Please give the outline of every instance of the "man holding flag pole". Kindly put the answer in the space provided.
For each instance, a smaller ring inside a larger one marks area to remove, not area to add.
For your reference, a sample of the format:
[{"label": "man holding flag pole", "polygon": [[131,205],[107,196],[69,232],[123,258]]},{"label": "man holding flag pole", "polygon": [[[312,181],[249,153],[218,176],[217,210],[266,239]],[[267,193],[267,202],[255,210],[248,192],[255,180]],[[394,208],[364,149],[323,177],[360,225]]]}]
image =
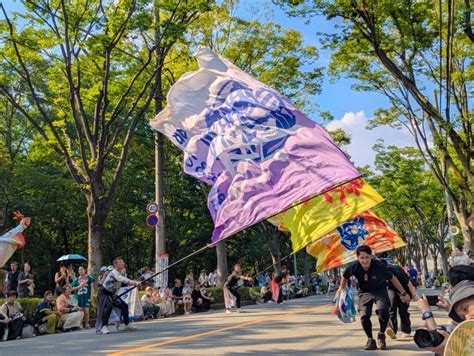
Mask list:
[{"label": "man holding flag pole", "polygon": [[378,343],[378,347],[382,350],[386,350],[385,333],[389,320],[389,308],[390,304],[387,289],[387,281],[390,281],[398,291],[402,302],[408,304],[411,298],[405,291],[403,287],[398,280],[386,266],[380,261],[373,259],[371,248],[366,245],[362,245],[356,248],[357,261],[350,264],[345,270],[341,279],[340,287],[337,293],[341,293],[346,288],[348,280],[352,275],[357,278],[359,285],[358,309],[361,314],[361,324],[363,329],[367,336],[368,340],[364,350],[377,350],[377,345],[373,337],[371,320],[372,308],[375,304],[380,327],[377,339]]}]

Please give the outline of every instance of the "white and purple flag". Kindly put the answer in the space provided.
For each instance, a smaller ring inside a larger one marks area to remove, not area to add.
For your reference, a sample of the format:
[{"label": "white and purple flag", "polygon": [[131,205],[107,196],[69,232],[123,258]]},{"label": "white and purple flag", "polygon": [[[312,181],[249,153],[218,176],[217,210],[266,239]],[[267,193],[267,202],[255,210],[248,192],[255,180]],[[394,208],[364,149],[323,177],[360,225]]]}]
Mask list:
[{"label": "white and purple flag", "polygon": [[302,113],[279,93],[253,78],[208,48],[200,48],[196,55],[200,70],[184,74],[171,88],[167,97],[167,107],[150,121],[152,127],[163,133],[184,152],[184,171],[189,174],[212,186],[208,199],[208,206],[215,225],[212,239],[214,243],[307,199],[360,176],[358,171],[332,140],[326,131]]}]

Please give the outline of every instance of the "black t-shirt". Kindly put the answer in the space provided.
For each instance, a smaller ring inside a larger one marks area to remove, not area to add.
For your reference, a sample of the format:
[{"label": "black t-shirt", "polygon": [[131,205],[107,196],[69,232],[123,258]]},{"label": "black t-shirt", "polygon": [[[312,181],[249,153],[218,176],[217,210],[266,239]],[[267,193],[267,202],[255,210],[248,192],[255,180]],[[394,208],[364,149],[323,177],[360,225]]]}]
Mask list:
[{"label": "black t-shirt", "polygon": [[172,294],[176,297],[182,297],[183,293],[182,294],[183,288],[183,286],[178,286],[180,287],[175,286],[172,290]]},{"label": "black t-shirt", "polygon": [[193,289],[192,294],[191,292],[191,297],[193,301],[193,303],[197,303],[195,302],[200,298],[202,298],[202,295],[200,290]]},{"label": "black t-shirt", "polygon": [[227,280],[223,286],[231,289],[235,288],[237,284],[240,279],[240,274],[234,271],[233,273],[228,276]]},{"label": "black t-shirt", "polygon": [[283,280],[287,275],[287,273],[281,271],[277,271],[279,272],[274,273],[274,279],[276,283],[281,283]]},{"label": "black t-shirt", "polygon": [[372,259],[369,269],[366,271],[364,270],[358,261],[351,264],[347,267],[343,274],[344,278],[349,279],[351,275],[357,278],[359,284],[359,288],[361,292],[365,292],[372,293],[385,290],[387,289],[387,280],[390,280],[393,276],[392,272],[381,262],[377,260]]},{"label": "black t-shirt", "polygon": [[[411,293],[410,289],[408,287],[409,281],[410,283],[410,278],[404,270],[400,266],[394,265],[389,265],[389,269],[398,280],[408,295],[412,296]],[[398,291],[395,287],[391,282],[392,281],[388,280],[388,289],[392,290],[398,293]]]},{"label": "black t-shirt", "polygon": [[18,270],[15,272],[11,272],[13,271],[8,272],[7,277],[7,287],[8,291],[17,291],[18,285],[18,280],[20,272]]}]

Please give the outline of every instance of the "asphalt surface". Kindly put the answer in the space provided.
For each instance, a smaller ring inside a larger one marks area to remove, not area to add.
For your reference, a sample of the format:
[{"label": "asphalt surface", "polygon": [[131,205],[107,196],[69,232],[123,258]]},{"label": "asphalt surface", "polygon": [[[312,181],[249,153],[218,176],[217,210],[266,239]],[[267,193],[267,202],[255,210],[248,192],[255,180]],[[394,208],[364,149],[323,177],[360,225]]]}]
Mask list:
[{"label": "asphalt surface", "polygon": [[[366,339],[358,321],[350,324],[343,324],[331,313],[330,296],[313,296],[306,298],[287,301],[284,305],[263,304],[244,307],[242,313],[224,314],[223,310],[193,314],[187,317],[182,316],[136,323],[137,331],[116,331],[112,326],[110,335],[96,335],[94,329],[49,335],[0,343],[0,356],[13,355],[81,355],[110,354],[115,356],[124,355],[152,354],[169,355],[231,355],[235,354],[256,355],[313,355],[317,354],[340,355],[404,355],[434,355],[431,353],[418,350],[412,339],[391,340],[387,337],[388,351],[361,351]],[[420,325],[421,319],[415,304],[412,302],[411,311],[414,329]],[[436,312],[438,322],[447,322],[446,313]],[[374,336],[378,327],[378,320],[373,315]]]}]

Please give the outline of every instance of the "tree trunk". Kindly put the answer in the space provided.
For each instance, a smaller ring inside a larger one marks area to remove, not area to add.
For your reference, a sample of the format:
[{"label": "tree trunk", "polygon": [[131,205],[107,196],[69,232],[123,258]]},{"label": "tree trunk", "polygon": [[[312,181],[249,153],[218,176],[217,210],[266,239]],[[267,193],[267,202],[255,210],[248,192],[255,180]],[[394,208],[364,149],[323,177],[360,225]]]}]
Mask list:
[{"label": "tree trunk", "polygon": [[437,276],[439,275],[438,262],[436,254],[431,253],[433,254],[432,255],[434,266],[434,275]]},{"label": "tree trunk", "polygon": [[221,241],[216,244],[217,263],[217,284],[220,288],[221,287],[223,286],[228,276],[227,259],[225,247],[225,241]]},{"label": "tree trunk", "polygon": [[457,219],[460,225],[464,243],[463,250],[472,258],[474,258],[474,229],[469,226],[469,218],[463,210],[461,213],[456,212]]},{"label": "tree trunk", "polygon": [[271,255],[274,271],[278,271],[281,267],[281,246],[280,233],[277,229],[273,229],[271,235],[267,237],[267,245]]},{"label": "tree trunk", "polygon": [[427,271],[428,272],[427,255],[424,253],[423,252],[422,259],[422,263],[423,275],[425,275]]},{"label": "tree trunk", "polygon": [[443,273],[444,276],[448,276],[448,272],[449,268],[448,261],[444,247],[444,239],[440,238],[440,240],[438,246],[439,253],[441,258]]},{"label": "tree trunk", "polygon": [[88,204],[87,208],[88,224],[88,272],[92,274],[98,274],[100,267],[103,263],[103,260],[101,248],[107,213],[103,203],[94,201],[93,196],[87,196]]}]

